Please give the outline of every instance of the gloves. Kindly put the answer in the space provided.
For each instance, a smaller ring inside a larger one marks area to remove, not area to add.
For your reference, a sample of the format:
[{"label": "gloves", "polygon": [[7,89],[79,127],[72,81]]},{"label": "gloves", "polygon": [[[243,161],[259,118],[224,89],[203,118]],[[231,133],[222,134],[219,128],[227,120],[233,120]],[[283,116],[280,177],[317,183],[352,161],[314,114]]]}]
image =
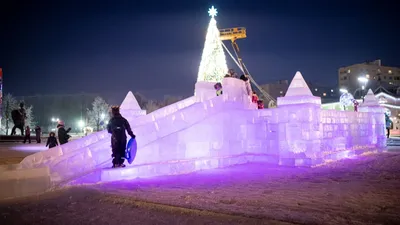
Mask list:
[{"label": "gloves", "polygon": [[133,134],[131,136],[132,139],[135,139],[136,136]]}]

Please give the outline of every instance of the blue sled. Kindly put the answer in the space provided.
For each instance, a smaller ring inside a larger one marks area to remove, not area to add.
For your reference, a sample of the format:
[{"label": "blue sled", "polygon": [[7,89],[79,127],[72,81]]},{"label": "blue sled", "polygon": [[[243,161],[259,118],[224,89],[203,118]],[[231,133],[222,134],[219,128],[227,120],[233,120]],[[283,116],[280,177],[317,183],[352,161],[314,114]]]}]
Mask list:
[{"label": "blue sled", "polygon": [[129,164],[132,164],[136,156],[137,150],[137,144],[136,139],[131,138],[128,142],[127,145],[126,149],[126,153],[125,157]]}]

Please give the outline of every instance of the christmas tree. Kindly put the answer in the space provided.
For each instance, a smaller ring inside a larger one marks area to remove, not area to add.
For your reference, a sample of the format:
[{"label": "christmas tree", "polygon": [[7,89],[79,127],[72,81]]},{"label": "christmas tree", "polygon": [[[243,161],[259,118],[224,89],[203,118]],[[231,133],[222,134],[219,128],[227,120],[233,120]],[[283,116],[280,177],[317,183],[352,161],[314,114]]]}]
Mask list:
[{"label": "christmas tree", "polygon": [[220,34],[218,29],[216,23],[215,17],[218,11],[212,6],[208,12],[211,17],[206,37],[205,45],[203,50],[202,57],[199,69],[198,77],[197,81],[221,82],[224,77],[228,71],[226,60],[222,45],[220,38]]}]

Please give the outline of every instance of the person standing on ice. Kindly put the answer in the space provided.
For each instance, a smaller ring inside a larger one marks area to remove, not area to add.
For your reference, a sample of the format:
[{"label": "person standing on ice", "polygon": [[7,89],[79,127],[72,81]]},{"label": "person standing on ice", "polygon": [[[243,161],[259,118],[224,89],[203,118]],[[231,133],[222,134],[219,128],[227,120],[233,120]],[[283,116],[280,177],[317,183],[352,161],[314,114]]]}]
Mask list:
[{"label": "person standing on ice", "polygon": [[124,162],[125,153],[127,142],[126,131],[134,140],[135,136],[131,129],[129,122],[120,114],[120,110],[119,106],[112,106],[111,108],[112,118],[108,121],[107,129],[108,133],[112,134],[111,140],[112,154],[113,159],[112,161],[113,165],[112,168],[125,167]]},{"label": "person standing on ice", "polygon": [[219,96],[223,94],[222,88],[222,84],[219,82],[215,84],[214,87],[216,91],[216,95]]},{"label": "person standing on ice", "polygon": [[70,132],[71,128],[69,128],[66,130],[64,126],[64,122],[63,121],[59,121],[57,126],[58,132],[58,137],[60,145],[67,143],[69,138],[71,137],[68,133]]}]

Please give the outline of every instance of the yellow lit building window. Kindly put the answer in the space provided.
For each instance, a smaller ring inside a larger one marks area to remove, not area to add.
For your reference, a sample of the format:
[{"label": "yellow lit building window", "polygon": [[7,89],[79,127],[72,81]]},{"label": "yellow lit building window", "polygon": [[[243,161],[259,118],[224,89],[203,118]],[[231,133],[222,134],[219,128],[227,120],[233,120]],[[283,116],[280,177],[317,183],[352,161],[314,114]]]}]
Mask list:
[{"label": "yellow lit building window", "polygon": [[326,96],[326,93],[323,93],[323,96]]}]

